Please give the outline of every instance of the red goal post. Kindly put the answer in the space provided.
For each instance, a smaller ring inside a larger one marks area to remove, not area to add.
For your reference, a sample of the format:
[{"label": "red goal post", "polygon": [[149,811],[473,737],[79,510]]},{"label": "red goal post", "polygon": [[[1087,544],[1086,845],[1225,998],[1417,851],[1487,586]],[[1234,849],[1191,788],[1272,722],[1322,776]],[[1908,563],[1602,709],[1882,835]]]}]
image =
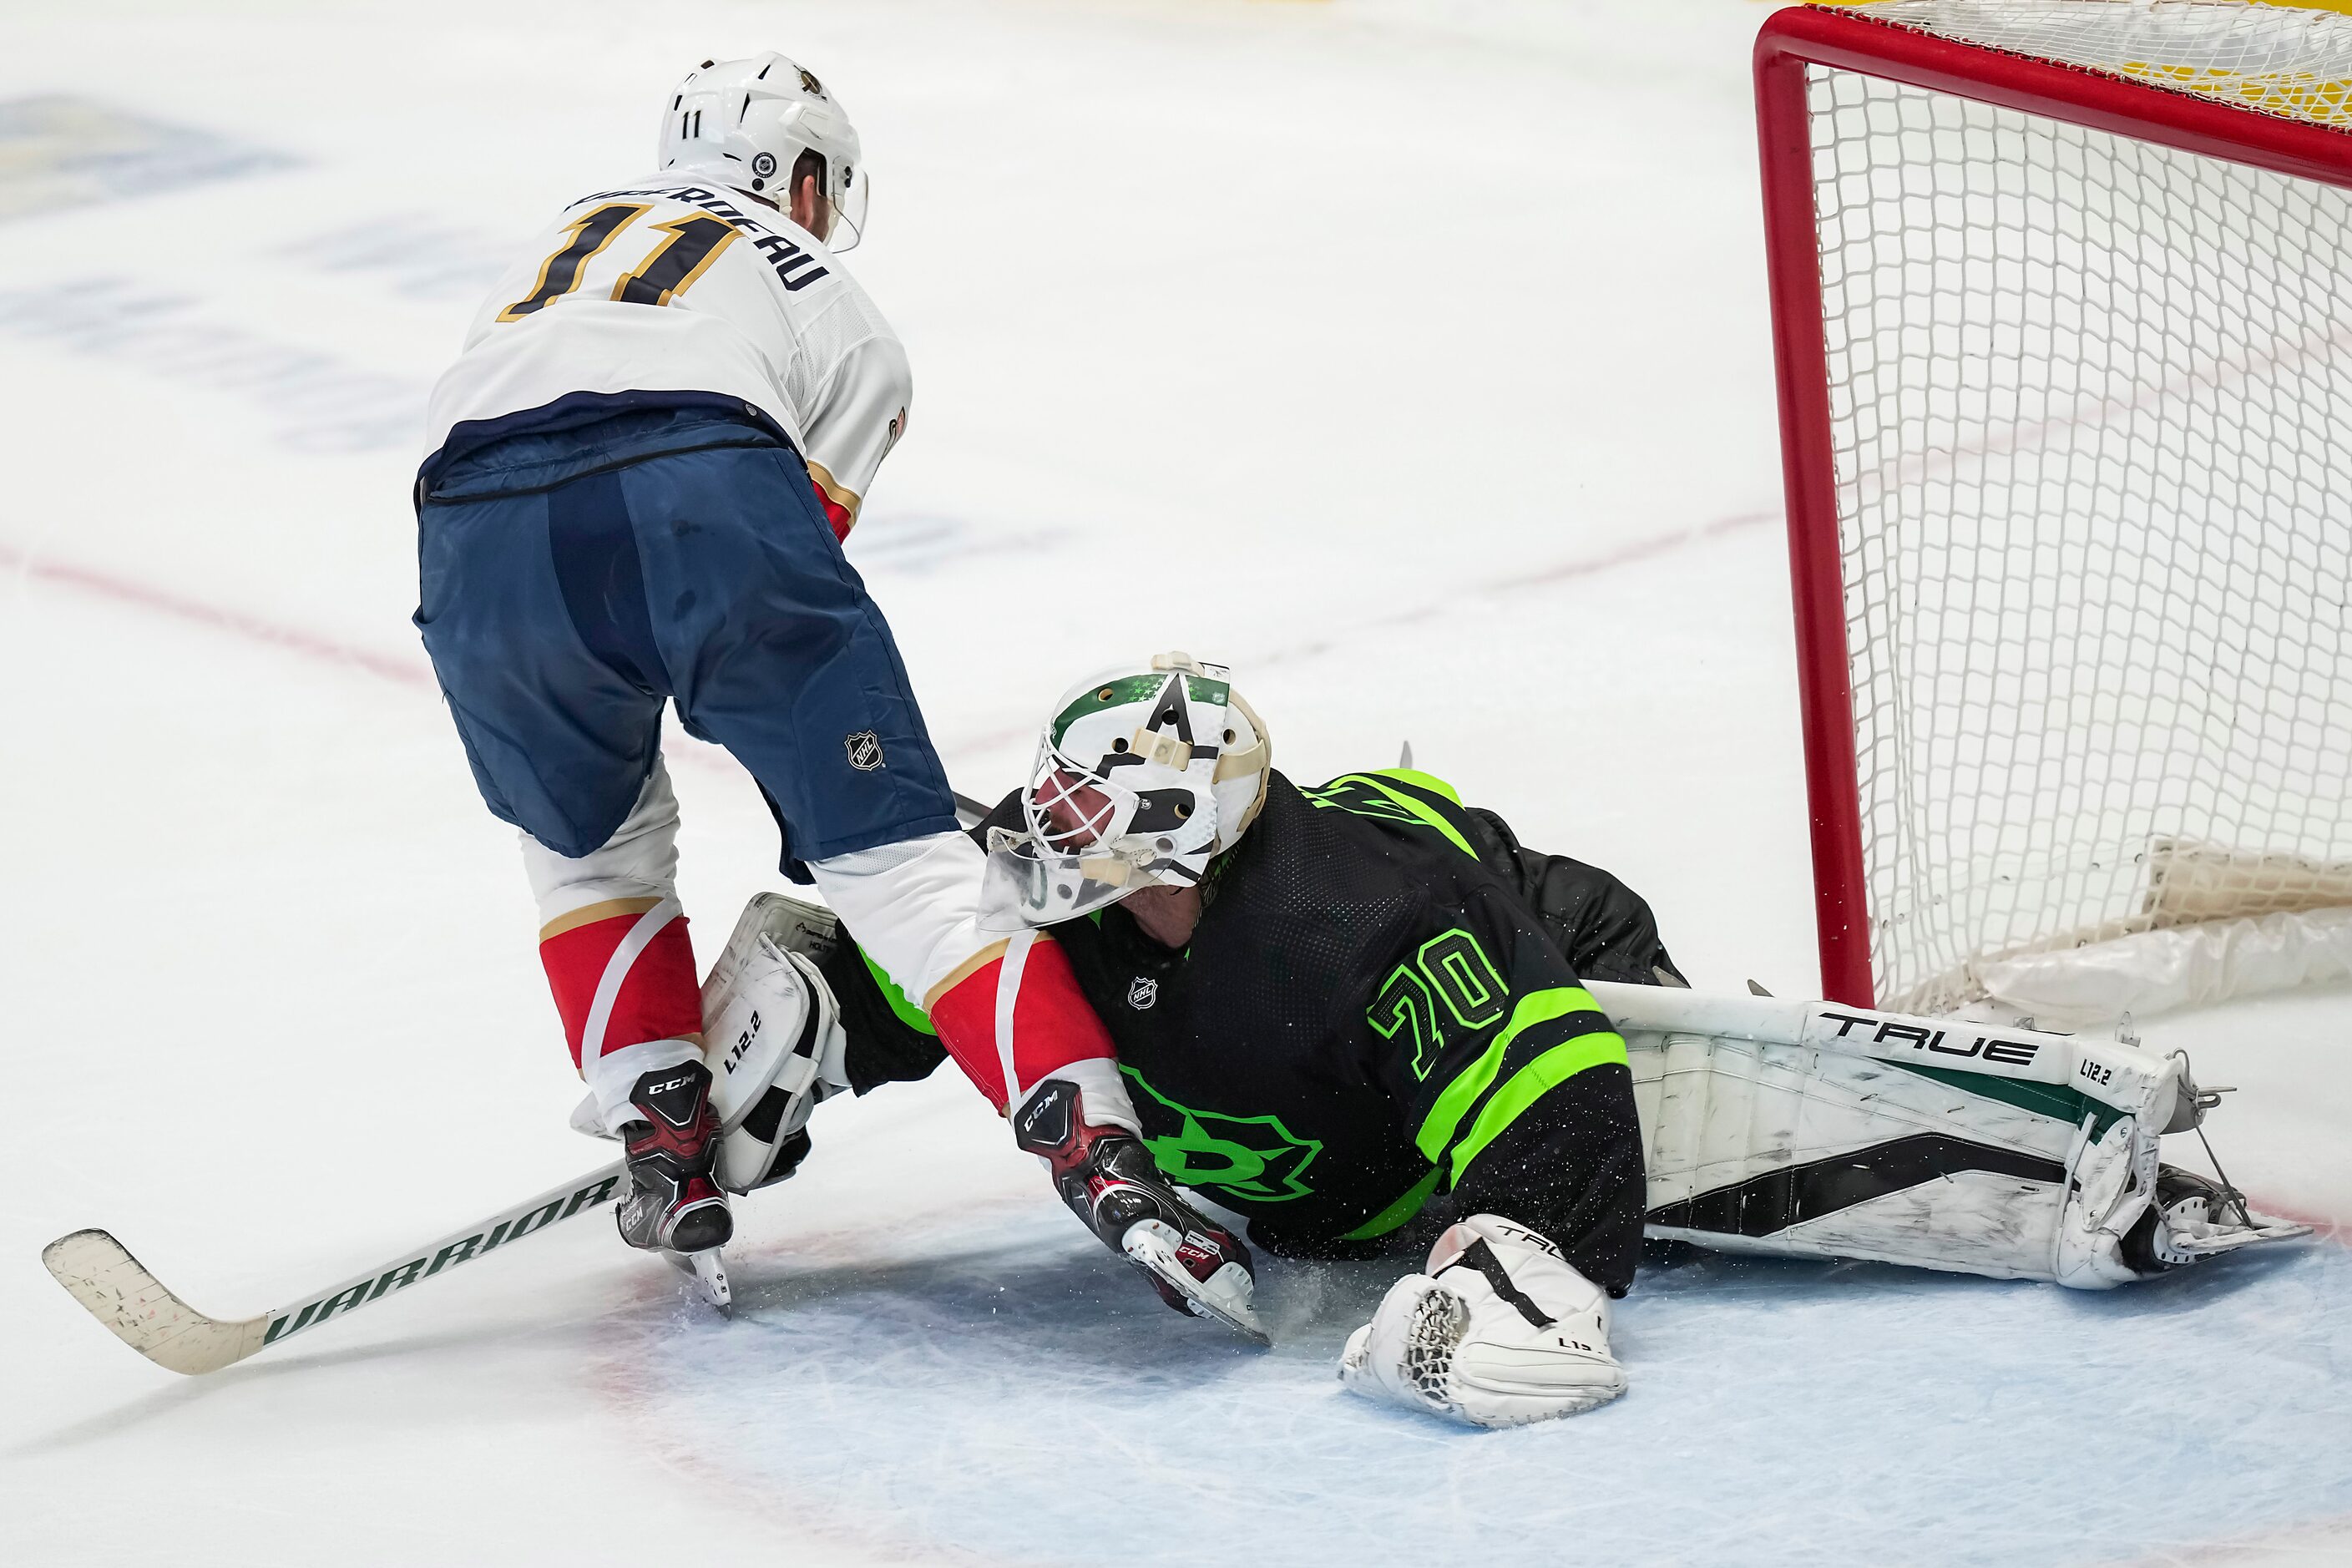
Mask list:
[{"label": "red goal post", "polygon": [[[1849,563],[1855,525],[1850,488],[1842,539],[1840,448],[1825,289],[1817,84],[1841,72],[2186,153],[2332,187],[2352,188],[2352,132],[2160,80],[2168,72],[2063,61],[1943,35],[1904,21],[1932,8],[1921,4],[1895,7],[1789,6],[1766,19],[1754,49],[1754,70],[1779,396],[1822,988],[1828,998],[1856,1005],[1921,1001],[1918,976],[1907,993],[1876,972],[1873,942],[1911,917],[1910,910],[1873,907],[1862,756],[1859,752]],[[2070,941],[2063,930],[2024,938],[2012,919],[2001,934],[2012,945]],[[2126,911],[2109,923],[2116,930],[2166,922]],[[1943,0],[1938,11],[1968,16],[1966,0]],[[2352,496],[2332,516],[2352,531]]]}]

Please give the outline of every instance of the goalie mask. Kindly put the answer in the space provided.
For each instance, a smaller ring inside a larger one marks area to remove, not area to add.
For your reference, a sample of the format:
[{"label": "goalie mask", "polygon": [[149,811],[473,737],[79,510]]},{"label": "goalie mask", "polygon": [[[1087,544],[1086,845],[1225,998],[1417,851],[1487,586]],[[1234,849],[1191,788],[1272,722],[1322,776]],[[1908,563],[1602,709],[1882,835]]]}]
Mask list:
[{"label": "goalie mask", "polygon": [[992,828],[981,922],[992,931],[1046,925],[1099,910],[1146,886],[1192,886],[1202,880],[1211,859],[1237,842],[1263,803],[1271,755],[1265,728],[1227,680],[1227,669],[1171,652],[1155,657],[1145,671],[1128,667],[1077,686],[1064,695],[1044,732],[1024,801],[1025,832]]},{"label": "goalie mask", "polygon": [[833,211],[833,226],[824,241],[836,254],[855,247],[866,226],[867,188],[857,132],[830,91],[814,74],[781,54],[772,52],[746,59],[706,62],[679,84],[665,109],[659,152],[660,165],[763,196],[789,212],[793,172],[803,152],[815,153],[825,162],[821,191]]}]

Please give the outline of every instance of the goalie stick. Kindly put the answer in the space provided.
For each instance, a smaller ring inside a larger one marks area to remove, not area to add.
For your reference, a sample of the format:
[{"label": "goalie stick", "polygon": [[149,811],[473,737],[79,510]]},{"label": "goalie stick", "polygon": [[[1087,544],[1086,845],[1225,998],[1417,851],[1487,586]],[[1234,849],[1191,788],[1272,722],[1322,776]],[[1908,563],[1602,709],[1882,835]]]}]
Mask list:
[{"label": "goalie stick", "polygon": [[[398,1260],[255,1317],[224,1321],[199,1312],[162,1284],[110,1234],[100,1228],[77,1231],[50,1243],[41,1256],[51,1275],[100,1322],[147,1359],[174,1372],[194,1375],[219,1371],[293,1336],[607,1203],[623,1179],[624,1165],[617,1161],[571,1183],[548,1190],[469,1226],[404,1253]],[[729,1289],[717,1258],[690,1263],[705,1298],[724,1310]]]}]

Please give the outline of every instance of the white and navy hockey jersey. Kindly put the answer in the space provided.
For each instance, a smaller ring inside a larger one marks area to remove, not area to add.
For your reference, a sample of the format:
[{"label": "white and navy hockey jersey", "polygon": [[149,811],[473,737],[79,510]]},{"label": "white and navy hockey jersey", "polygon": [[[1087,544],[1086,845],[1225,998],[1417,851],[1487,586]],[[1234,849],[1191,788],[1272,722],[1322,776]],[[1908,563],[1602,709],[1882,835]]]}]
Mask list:
[{"label": "white and navy hockey jersey", "polygon": [[836,531],[845,533],[880,462],[905,428],[912,381],[903,347],[871,300],[814,237],[740,193],[667,175],[586,196],[572,205],[496,286],[470,326],[462,355],[436,384],[430,405],[431,448],[442,448],[455,426],[539,409],[573,393],[698,392],[743,400],[772,418],[792,439],[823,494]]}]

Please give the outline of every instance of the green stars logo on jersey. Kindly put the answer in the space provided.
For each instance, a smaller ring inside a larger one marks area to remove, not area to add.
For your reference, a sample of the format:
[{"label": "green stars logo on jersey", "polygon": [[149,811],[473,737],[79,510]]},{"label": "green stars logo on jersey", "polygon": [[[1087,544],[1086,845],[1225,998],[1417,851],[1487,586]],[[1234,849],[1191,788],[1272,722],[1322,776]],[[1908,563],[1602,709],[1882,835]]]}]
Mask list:
[{"label": "green stars logo on jersey", "polygon": [[1134,1068],[1122,1065],[1120,1069],[1144,1096],[1179,1121],[1177,1132],[1153,1132],[1152,1126],[1167,1118],[1152,1114],[1153,1107],[1138,1106],[1146,1126],[1144,1141],[1158,1168],[1171,1181],[1189,1187],[1216,1189],[1235,1199],[1258,1203],[1279,1202],[1307,1195],[1313,1190],[1302,1175],[1323,1146],[1319,1141],[1296,1137],[1276,1116],[1236,1117],[1181,1106],[1156,1091]]}]

